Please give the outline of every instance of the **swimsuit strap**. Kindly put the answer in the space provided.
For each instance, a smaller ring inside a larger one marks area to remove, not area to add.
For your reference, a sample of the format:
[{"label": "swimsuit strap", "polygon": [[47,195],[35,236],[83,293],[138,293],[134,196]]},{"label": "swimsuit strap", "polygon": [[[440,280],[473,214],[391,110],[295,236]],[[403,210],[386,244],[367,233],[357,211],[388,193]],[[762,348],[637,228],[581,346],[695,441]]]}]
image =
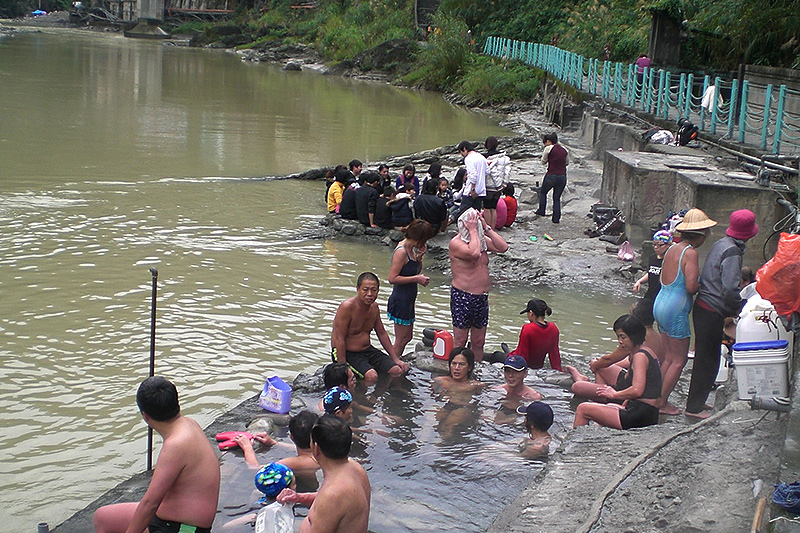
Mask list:
[{"label": "swimsuit strap", "polygon": [[[663,276],[660,280],[663,287],[668,287],[673,285],[680,279],[685,277],[682,270],[682,260],[687,249],[692,247],[688,244],[682,251],[679,257],[678,264],[678,270],[676,275],[673,281],[665,285],[663,282]],[[671,247],[667,251],[667,253],[673,248]],[[662,267],[662,276],[663,274],[663,265]],[[666,259],[666,252],[664,257]],[[663,264],[663,258],[662,261]]]}]

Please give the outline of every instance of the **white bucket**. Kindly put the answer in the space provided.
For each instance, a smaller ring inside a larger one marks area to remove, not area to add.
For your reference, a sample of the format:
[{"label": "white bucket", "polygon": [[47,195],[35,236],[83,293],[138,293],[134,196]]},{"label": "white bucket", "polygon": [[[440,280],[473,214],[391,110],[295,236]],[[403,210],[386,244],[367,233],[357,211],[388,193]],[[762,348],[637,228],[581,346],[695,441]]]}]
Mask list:
[{"label": "white bucket", "polygon": [[788,342],[782,341],[736,343],[733,347],[732,356],[737,375],[739,398],[749,400],[754,396],[767,397],[786,397],[789,393],[789,357]]},{"label": "white bucket", "polygon": [[719,366],[718,373],[715,379],[715,383],[726,383],[729,377],[730,365],[729,356],[730,352],[728,346],[724,344],[721,345],[720,361]]}]

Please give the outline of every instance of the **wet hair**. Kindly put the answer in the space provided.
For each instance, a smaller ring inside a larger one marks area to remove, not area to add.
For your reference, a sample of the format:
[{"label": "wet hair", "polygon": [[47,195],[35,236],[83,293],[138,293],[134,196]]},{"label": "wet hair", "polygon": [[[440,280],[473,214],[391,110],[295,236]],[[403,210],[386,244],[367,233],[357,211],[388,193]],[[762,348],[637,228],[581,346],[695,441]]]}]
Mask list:
[{"label": "wet hair", "polygon": [[341,183],[346,184],[352,179],[352,174],[346,168],[342,168],[337,170],[335,174],[335,180]]},{"label": "wet hair", "polygon": [[558,138],[556,133],[554,132],[549,132],[551,133],[544,134],[542,138],[543,142],[548,141],[552,142],[553,144],[557,144],[558,142]]},{"label": "wet hair", "polygon": [[437,193],[438,185],[439,185],[438,180],[432,178],[425,181],[423,189],[423,194],[427,194],[434,195]]},{"label": "wet hair", "polygon": [[653,307],[654,303],[653,300],[643,298],[638,300],[634,305],[631,314],[640,320],[645,327],[652,327],[655,321],[653,314]]},{"label": "wet hair", "polygon": [[453,182],[453,190],[459,190],[463,187],[464,179],[466,175],[466,169],[462,167],[458,169],[455,175]]},{"label": "wet hair", "polygon": [[383,190],[383,195],[388,198],[395,194],[396,192],[395,188],[392,186],[385,186]]},{"label": "wet hair", "polygon": [[373,184],[378,182],[381,178],[381,176],[375,172],[368,172],[364,174],[363,175],[363,182],[369,184]]},{"label": "wet hair", "polygon": [[493,136],[488,136],[490,137],[487,137],[484,143],[485,148],[489,151],[491,151],[496,150],[499,144],[497,138]]},{"label": "wet hair", "polygon": [[428,222],[421,219],[415,219],[405,227],[401,229],[408,239],[410,239],[419,243],[425,243],[436,235],[436,229]]},{"label": "wet hair", "polygon": [[644,343],[646,336],[646,330],[644,325],[639,318],[631,314],[627,314],[619,317],[613,324],[613,330],[616,332],[622,331],[630,338],[634,345],[640,345]]},{"label": "wet hair", "polygon": [[464,140],[457,145],[457,151],[460,152],[463,150],[471,151],[475,150],[473,144],[468,141]]},{"label": "wet hair", "polygon": [[459,355],[463,355],[467,359],[468,367],[468,378],[472,378],[475,365],[475,356],[472,350],[468,348],[464,347],[455,347],[450,353],[448,359],[448,371],[455,357]]},{"label": "wet hair", "polygon": [[174,418],[180,413],[180,409],[177,388],[168,380],[159,376],[151,376],[146,379],[139,385],[136,396],[137,405],[140,411],[152,419],[161,422],[170,420]]},{"label": "wet hair", "polygon": [[414,165],[410,163],[407,163],[403,168],[403,172],[408,171],[406,170],[416,173],[416,170]]},{"label": "wet hair", "polygon": [[360,160],[356,159],[350,161],[348,166],[351,171],[356,167],[363,166],[363,164]]},{"label": "wet hair", "polygon": [[323,372],[323,380],[326,391],[327,390],[336,386],[342,386],[347,388],[348,384],[348,373],[349,365],[345,362],[337,362],[326,365]]},{"label": "wet hair", "polygon": [[305,449],[310,448],[311,432],[312,428],[319,418],[319,415],[306,410],[304,410],[290,418],[288,426],[291,440],[300,448]]},{"label": "wet hair", "polygon": [[365,280],[371,280],[375,282],[379,289],[380,284],[379,278],[374,273],[370,272],[364,272],[359,275],[357,279],[357,283],[356,287],[359,288]]},{"label": "wet hair", "polygon": [[515,191],[515,189],[512,183],[507,183],[503,189],[503,193],[505,196],[514,197]]},{"label": "wet hair", "polygon": [[311,440],[317,445],[324,456],[330,459],[346,459],[350,451],[352,440],[352,431],[347,423],[341,419],[329,414],[325,414],[318,419],[311,429]]}]

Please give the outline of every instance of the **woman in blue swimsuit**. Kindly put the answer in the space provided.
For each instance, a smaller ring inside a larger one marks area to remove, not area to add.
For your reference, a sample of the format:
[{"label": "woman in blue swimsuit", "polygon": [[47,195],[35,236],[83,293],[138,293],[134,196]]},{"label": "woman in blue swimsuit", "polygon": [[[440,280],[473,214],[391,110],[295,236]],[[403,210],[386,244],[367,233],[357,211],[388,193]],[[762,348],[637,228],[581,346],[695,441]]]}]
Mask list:
[{"label": "woman in blue swimsuit", "polygon": [[664,255],[660,281],[662,286],[654,301],[653,313],[661,333],[665,348],[664,361],[661,370],[663,378],[662,393],[658,403],[660,413],[668,415],[680,414],[680,409],[668,403],[668,399],[678,380],[687,361],[691,335],[688,316],[692,306],[692,296],[699,290],[699,259],[696,249],[704,243],[716,222],[708,218],[704,212],[698,209],[691,209],[686,214],[682,223],[676,226],[681,236],[681,242],[670,247]]},{"label": "woman in blue swimsuit", "polygon": [[394,287],[387,305],[387,316],[394,323],[395,335],[394,352],[397,357],[401,357],[406,346],[413,336],[413,325],[415,318],[414,306],[417,294],[417,285],[427,286],[431,278],[421,274],[422,266],[422,257],[426,251],[426,242],[435,235],[436,230],[430,223],[416,218],[409,225],[402,229],[406,236],[398,245],[394,251],[388,280]]}]

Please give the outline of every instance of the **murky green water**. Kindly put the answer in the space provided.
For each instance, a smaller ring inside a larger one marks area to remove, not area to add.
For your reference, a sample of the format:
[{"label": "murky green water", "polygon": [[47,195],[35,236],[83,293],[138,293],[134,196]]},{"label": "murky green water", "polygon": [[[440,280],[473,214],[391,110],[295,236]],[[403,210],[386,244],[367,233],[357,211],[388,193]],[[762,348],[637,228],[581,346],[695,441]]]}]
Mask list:
[{"label": "murky green water", "polygon": [[[184,411],[204,425],[258,390],[271,372],[290,380],[299,371],[314,369],[328,359],[330,327],[338,302],[351,295],[357,273],[374,269],[385,281],[391,256],[387,248],[309,238],[324,210],[321,184],[256,179],[359,159],[377,161],[389,154],[404,153],[504,132],[489,117],[454,108],[436,95],[244,63],[229,53],[174,48],[112,36],[61,32],[16,35],[0,39],[0,349],[1,505],[4,510],[0,531],[29,531],[41,520],[55,525],[125,478],[144,469],[145,429],[134,403],[135,386],[148,372],[151,265],[159,270],[157,372],[176,381]],[[534,293],[549,301],[562,332],[564,358],[574,362],[614,345],[607,325],[626,308],[625,298],[600,293],[504,285],[494,288],[488,346],[494,350],[502,339],[515,344],[521,322],[519,311]],[[387,532],[397,506],[422,504],[410,497],[427,478],[406,464],[399,473],[367,457],[364,461],[374,480],[374,529]],[[425,459],[419,469],[464,470],[455,453],[442,465],[427,422],[427,399],[413,428],[392,441],[377,439],[371,446],[384,465]],[[419,291],[418,325],[449,325],[448,278],[434,271],[429,288]],[[426,500],[426,514],[451,518],[470,508],[464,499],[453,510]],[[478,504],[475,524],[485,524],[503,502]],[[478,422],[483,445],[469,439],[473,457],[491,437],[492,426]],[[473,479],[455,476],[450,490],[471,493]],[[413,385],[430,398],[425,375],[417,375]],[[514,493],[499,477],[492,490]],[[383,307],[390,291],[386,287],[379,298]],[[514,427],[502,439],[520,436]]]}]

